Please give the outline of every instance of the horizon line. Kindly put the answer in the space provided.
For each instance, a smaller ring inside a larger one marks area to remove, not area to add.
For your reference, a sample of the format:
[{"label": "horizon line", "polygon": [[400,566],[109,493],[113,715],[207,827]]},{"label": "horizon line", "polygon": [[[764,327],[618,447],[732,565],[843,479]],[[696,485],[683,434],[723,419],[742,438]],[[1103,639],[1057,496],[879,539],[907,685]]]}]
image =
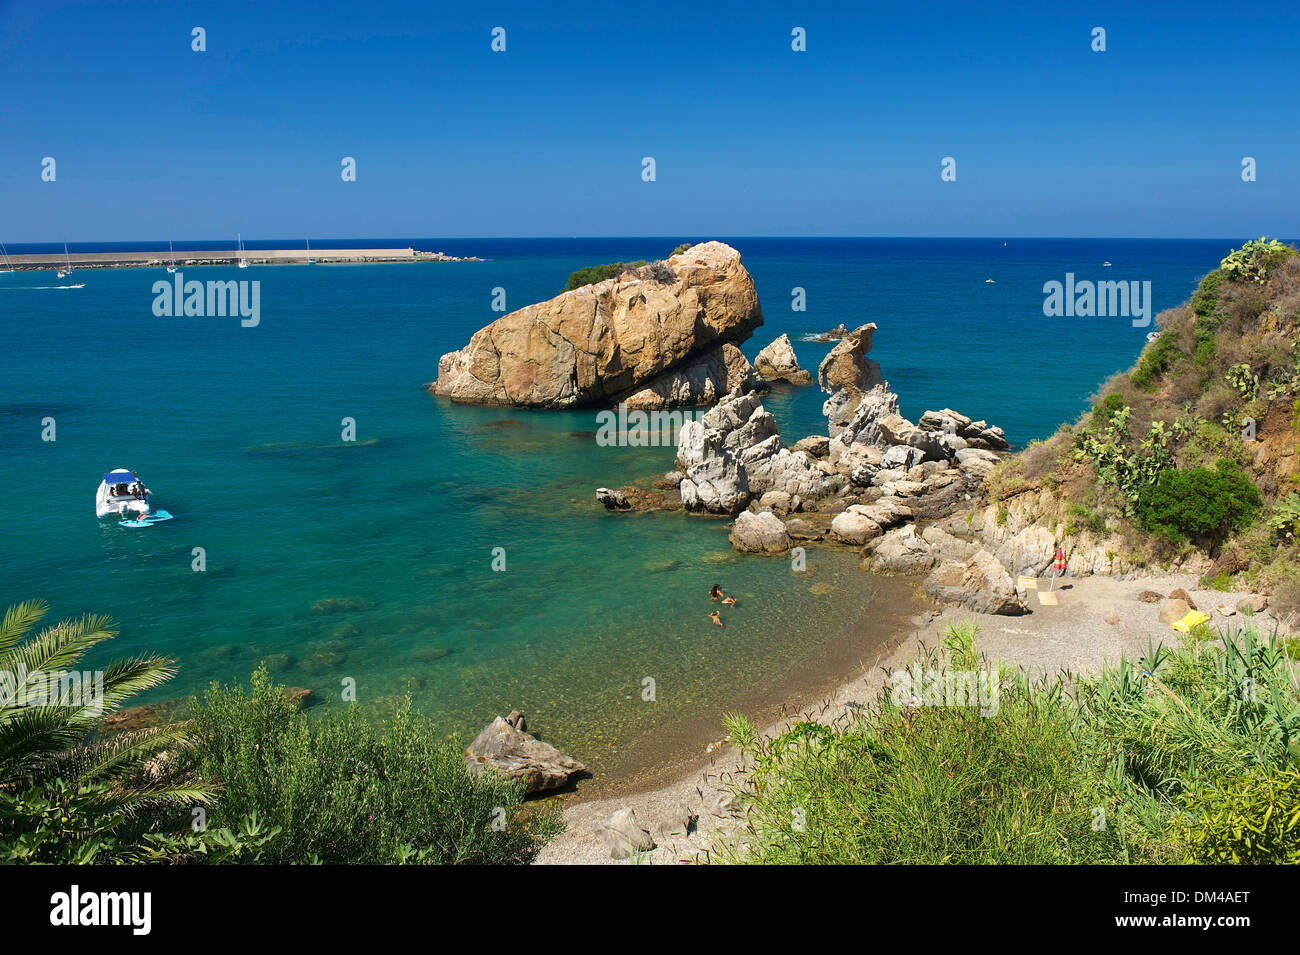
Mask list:
[{"label": "horizon line", "polygon": [[[1199,236],[1043,235],[925,235],[903,234],[827,234],[797,233],[731,234],[717,233],[720,239],[875,239],[1001,241],[1082,240],[1105,241],[1239,241],[1239,236],[1211,235]],[[607,235],[449,235],[403,236],[400,240],[395,236],[327,235],[303,236],[304,242],[312,238],[327,241],[410,241],[414,239],[445,241],[547,240],[553,241],[604,240],[671,240],[684,241],[681,234]],[[109,239],[9,240],[9,245],[106,244],[171,241],[196,242],[210,239],[176,239],[172,237],[167,240],[156,239]],[[244,242],[291,241],[293,236],[250,240]],[[699,243],[719,239],[700,239]]]}]

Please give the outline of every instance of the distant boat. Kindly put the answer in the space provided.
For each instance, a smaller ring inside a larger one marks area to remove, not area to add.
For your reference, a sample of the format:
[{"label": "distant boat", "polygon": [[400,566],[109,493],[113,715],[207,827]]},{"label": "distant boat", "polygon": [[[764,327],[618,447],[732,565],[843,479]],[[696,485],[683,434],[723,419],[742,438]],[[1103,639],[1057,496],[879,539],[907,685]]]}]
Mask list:
[{"label": "distant boat", "polygon": [[1160,331],[1154,331],[1147,334],[1146,339],[1149,342],[1155,342],[1160,335]]},{"label": "distant boat", "polygon": [[310,243],[309,239],[306,240],[307,250],[307,258],[306,265],[315,265],[315,259],[311,256]]},{"label": "distant boat", "polygon": [[169,273],[175,273],[177,270],[175,262],[174,253],[171,240],[169,240],[169,253],[170,263],[165,270]]},{"label": "distant boat", "polygon": [[8,256],[7,251],[2,243],[0,243],[0,256],[3,256],[4,263],[4,267],[0,269],[0,274],[14,272],[14,270]]},{"label": "distant boat", "polygon": [[995,284],[995,280],[991,278],[987,278],[985,281],[985,284]]},{"label": "distant boat", "polygon": [[1111,267],[1112,263],[1110,261],[1106,261],[1102,263],[1103,268],[1104,267]]},{"label": "distant boat", "polygon": [[66,269],[57,270],[56,277],[63,278],[70,274],[72,270],[66,242],[64,244],[65,251]]},{"label": "distant boat", "polygon": [[242,269],[248,268],[248,263],[244,255],[244,251],[242,243],[242,235],[237,234],[238,250],[238,267]]}]

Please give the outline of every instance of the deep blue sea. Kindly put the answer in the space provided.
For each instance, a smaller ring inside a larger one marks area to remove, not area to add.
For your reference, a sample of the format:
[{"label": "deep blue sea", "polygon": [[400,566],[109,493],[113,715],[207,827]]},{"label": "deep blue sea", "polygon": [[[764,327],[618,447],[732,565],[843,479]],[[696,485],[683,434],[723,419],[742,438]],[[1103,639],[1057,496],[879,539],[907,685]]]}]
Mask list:
[{"label": "deep blue sea", "polygon": [[[244,680],[260,660],[285,684],[309,687],[328,702],[352,679],[361,702],[381,710],[406,695],[448,734],[475,732],[495,714],[519,707],[546,736],[596,766],[671,722],[719,719],[737,700],[810,660],[860,622],[873,588],[848,551],[814,550],[808,574],[795,575],[786,561],[733,555],[722,523],[678,514],[608,515],[593,501],[593,488],[647,479],[672,467],[673,448],[599,448],[594,411],[563,413],[453,406],[426,393],[439,359],[492,319],[493,288],[505,288],[510,310],[555,295],[573,270],[599,262],[662,258],[687,237],[609,239],[403,239],[312,241],[313,248],[406,246],[486,258],[488,262],[185,269],[185,278],[259,280],[261,324],[245,329],[235,318],[157,318],[151,309],[162,270],[77,270],[78,290],[44,272],[0,274],[0,322],[6,335],[0,377],[0,468],[9,505],[0,554],[0,603],[43,597],[55,618],[95,611],[115,618],[121,635],[89,661],[155,650],[179,661],[178,677],[145,699],[182,696],[216,681]],[[878,324],[873,353],[910,418],[944,405],[1001,426],[1020,447],[1076,417],[1103,379],[1133,362],[1148,332],[1125,318],[1044,318],[1043,283],[1066,278],[1150,281],[1156,312],[1180,303],[1238,240],[797,239],[731,238],[757,284],[766,324],[743,348],[750,357],[779,333],[789,332],[802,364],[813,371],[830,346],[807,340],[832,325]],[[141,531],[95,519],[92,498],[104,470],[136,469],[174,520]],[[767,400],[789,442],[825,428],[816,387],[774,392]],[[742,598],[722,632],[709,624],[706,592],[715,581]],[[177,250],[229,247],[229,239],[176,242]],[[299,240],[245,241],[248,249],[297,247]],[[355,419],[356,441],[342,441],[344,418]],[[55,419],[56,441],[41,440],[45,418]],[[792,311],[794,288],[805,290],[806,311]],[[492,570],[494,548],[505,548],[505,571]],[[191,569],[196,546],[206,553],[206,571]],[[72,245],[74,251],[113,251],[114,245]],[[655,702],[642,699],[646,678],[654,680]],[[9,253],[60,250],[20,245]]]}]

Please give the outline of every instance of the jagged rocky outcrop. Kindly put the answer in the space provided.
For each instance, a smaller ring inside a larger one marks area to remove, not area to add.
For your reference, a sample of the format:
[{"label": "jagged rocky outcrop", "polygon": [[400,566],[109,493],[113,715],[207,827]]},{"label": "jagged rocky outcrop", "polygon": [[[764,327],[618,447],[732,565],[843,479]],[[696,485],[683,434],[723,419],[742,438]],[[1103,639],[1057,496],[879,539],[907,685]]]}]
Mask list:
[{"label": "jagged rocky outcrop", "polygon": [[735,249],[721,242],[705,242],[658,262],[511,312],[475,333],[464,348],[442,356],[431,391],[459,402],[546,408],[568,408],[609,405],[627,397],[643,408],[706,403],[741,386],[749,363],[726,349],[748,339],[763,320],[753,281]]},{"label": "jagged rocky outcrop", "polygon": [[746,507],[751,500],[773,490],[802,499],[825,497],[846,484],[846,479],[803,451],[793,451],[783,445],[774,417],[764,409],[757,394],[751,392],[729,395],[697,421],[688,421],[681,427],[676,464],[686,474],[678,487],[686,510],[718,514],[734,514]]},{"label": "jagged rocky outcrop", "polygon": [[765,382],[783,381],[796,385],[811,385],[812,377],[810,372],[800,367],[788,335],[784,333],[759,352],[755,359],[753,366],[756,375]]}]

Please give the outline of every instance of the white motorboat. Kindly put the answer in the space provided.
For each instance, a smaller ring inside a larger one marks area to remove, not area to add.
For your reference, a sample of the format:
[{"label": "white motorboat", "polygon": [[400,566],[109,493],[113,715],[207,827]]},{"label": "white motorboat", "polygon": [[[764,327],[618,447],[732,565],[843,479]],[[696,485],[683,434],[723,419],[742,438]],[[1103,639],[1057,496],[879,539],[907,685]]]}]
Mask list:
[{"label": "white motorboat", "polygon": [[134,472],[126,469],[118,468],[104,474],[96,494],[96,515],[100,518],[112,516],[127,516],[149,512],[148,499],[151,493]]}]

